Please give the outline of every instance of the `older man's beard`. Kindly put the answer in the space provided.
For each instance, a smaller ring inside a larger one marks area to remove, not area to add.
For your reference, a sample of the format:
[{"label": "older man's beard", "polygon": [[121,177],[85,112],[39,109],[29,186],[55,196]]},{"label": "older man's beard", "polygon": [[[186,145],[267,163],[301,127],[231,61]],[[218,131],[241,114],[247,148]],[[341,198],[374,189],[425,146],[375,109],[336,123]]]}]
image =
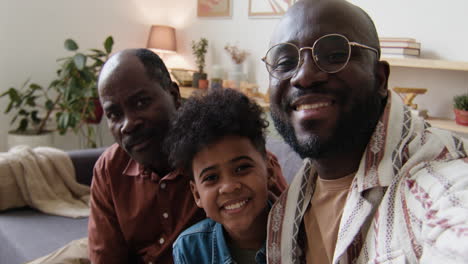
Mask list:
[{"label": "older man's beard", "polygon": [[[339,152],[353,150],[358,147],[367,145],[383,109],[386,99],[382,99],[376,90],[374,93],[369,95],[367,101],[362,101],[354,105],[353,109],[339,119],[335,130],[331,132],[331,136],[328,141],[322,140],[316,135],[311,135],[305,140],[299,142],[292,124],[282,119],[279,111],[283,111],[276,107],[272,107],[271,114],[276,129],[283,138],[301,158],[307,158],[316,159],[325,158]],[[313,124],[314,120],[301,124],[306,127]]]}]

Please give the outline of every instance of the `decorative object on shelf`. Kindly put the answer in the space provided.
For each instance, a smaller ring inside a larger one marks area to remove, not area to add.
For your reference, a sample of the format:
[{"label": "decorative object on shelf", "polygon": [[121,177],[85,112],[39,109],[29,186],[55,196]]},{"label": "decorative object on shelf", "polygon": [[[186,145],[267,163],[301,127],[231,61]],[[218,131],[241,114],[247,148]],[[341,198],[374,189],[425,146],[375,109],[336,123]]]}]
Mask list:
[{"label": "decorative object on shelf", "polygon": [[[58,59],[61,64],[56,77],[47,88],[27,80],[21,88],[10,88],[0,96],[8,96],[9,101],[4,113],[14,113],[10,123],[18,126],[10,131],[11,134],[26,134],[39,135],[56,131],[63,135],[70,129],[76,133],[85,137],[87,147],[97,147],[95,128],[91,124],[100,123],[102,116],[102,108],[98,101],[97,83],[99,71],[111,53],[114,39],[110,35],[104,42],[104,50],[90,49],[88,53],[79,53],[77,43],[71,39],[67,39],[64,43],[66,50],[74,52],[71,56]],[[50,122],[55,116],[55,127],[51,128]]]},{"label": "decorative object on shelf", "polygon": [[183,86],[188,87],[192,85],[193,75],[195,71],[195,70],[184,69],[180,68],[170,68],[169,70],[172,76],[178,84],[179,86]]},{"label": "decorative object on shelf", "polygon": [[198,0],[197,7],[197,16],[200,17],[227,17],[231,16],[231,0]]},{"label": "decorative object on shelf", "polygon": [[385,38],[379,38],[382,56],[387,57],[396,57],[405,58],[407,57],[412,58],[416,58],[420,56],[420,52],[421,44],[413,38],[389,37]]},{"label": "decorative object on shelf", "polygon": [[234,65],[233,69],[229,72],[229,76],[228,78],[234,82],[232,87],[230,88],[240,88],[240,83],[245,80],[245,75],[243,71],[243,65],[249,53],[247,51],[239,49],[237,46],[227,44],[224,48],[229,54],[234,64]]},{"label": "decorative object on shelf", "polygon": [[454,102],[453,107],[454,105],[455,120],[457,124],[461,125],[468,126],[468,93],[460,95],[454,97]]},{"label": "decorative object on shelf", "polygon": [[221,89],[222,87],[223,77],[224,73],[222,68],[220,65],[214,64],[216,65],[212,65],[211,69],[210,80],[210,89]]},{"label": "decorative object on shelf", "polygon": [[162,25],[152,25],[150,31],[147,43],[147,48],[151,49],[157,53],[176,53],[176,37],[175,30],[173,27]]},{"label": "decorative object on shelf", "polygon": [[207,79],[207,75],[204,71],[205,63],[205,57],[207,50],[208,45],[208,41],[206,38],[202,38],[198,41],[192,41],[192,52],[196,59],[195,62],[197,66],[198,70],[198,72],[193,73],[193,78],[192,87],[198,88],[198,84],[200,79]]},{"label": "decorative object on shelf", "polygon": [[249,17],[279,17],[285,13],[289,7],[291,7],[297,0],[249,0]]},{"label": "decorative object on shelf", "polygon": [[417,104],[413,103],[413,101],[417,95],[421,95],[426,93],[428,89],[424,88],[416,88],[398,87],[394,87],[393,89],[402,99],[405,105],[406,105],[415,113],[419,116],[426,118],[428,117],[427,110],[423,110],[419,109]]}]

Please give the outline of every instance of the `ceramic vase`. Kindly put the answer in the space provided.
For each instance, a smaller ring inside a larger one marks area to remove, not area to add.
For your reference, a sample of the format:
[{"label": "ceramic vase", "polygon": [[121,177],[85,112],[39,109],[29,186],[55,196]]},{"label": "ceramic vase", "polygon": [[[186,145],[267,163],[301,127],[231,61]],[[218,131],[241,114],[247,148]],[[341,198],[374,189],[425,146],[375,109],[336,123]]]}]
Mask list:
[{"label": "ceramic vase", "polygon": [[245,80],[245,75],[243,71],[243,63],[239,63],[241,64],[234,64],[232,71],[229,72],[229,80],[231,80],[234,87],[232,87],[230,88],[240,89],[240,86],[241,82]]}]

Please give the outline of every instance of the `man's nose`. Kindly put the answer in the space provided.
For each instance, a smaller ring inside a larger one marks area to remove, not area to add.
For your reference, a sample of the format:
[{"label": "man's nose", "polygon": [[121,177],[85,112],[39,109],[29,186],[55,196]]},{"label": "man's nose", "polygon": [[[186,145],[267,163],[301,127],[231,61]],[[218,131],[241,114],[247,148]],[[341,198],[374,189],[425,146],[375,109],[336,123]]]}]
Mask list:
[{"label": "man's nose", "polygon": [[312,50],[303,50],[301,56],[298,67],[295,74],[292,77],[290,81],[293,86],[302,89],[306,89],[311,88],[327,81],[328,77],[328,73],[321,70],[318,67],[313,58]]},{"label": "man's nose", "polygon": [[222,194],[232,193],[241,189],[241,183],[235,179],[224,179],[219,190],[219,193]]},{"label": "man's nose", "polygon": [[131,114],[125,116],[123,123],[121,127],[121,133],[123,134],[127,134],[131,133],[142,124],[142,120],[138,116],[132,115]]}]

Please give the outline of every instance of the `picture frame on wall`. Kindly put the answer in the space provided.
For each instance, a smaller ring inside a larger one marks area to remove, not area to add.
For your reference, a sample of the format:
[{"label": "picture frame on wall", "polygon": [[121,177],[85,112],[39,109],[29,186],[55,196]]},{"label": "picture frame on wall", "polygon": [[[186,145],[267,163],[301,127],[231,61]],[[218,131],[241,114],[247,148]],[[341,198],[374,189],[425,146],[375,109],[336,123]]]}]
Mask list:
[{"label": "picture frame on wall", "polygon": [[288,8],[294,4],[298,0],[249,0],[249,17],[255,17],[259,18],[263,17],[267,18],[272,17],[280,17],[286,12]]},{"label": "picture frame on wall", "polygon": [[230,17],[231,15],[231,0],[197,0],[197,16],[200,17]]}]

